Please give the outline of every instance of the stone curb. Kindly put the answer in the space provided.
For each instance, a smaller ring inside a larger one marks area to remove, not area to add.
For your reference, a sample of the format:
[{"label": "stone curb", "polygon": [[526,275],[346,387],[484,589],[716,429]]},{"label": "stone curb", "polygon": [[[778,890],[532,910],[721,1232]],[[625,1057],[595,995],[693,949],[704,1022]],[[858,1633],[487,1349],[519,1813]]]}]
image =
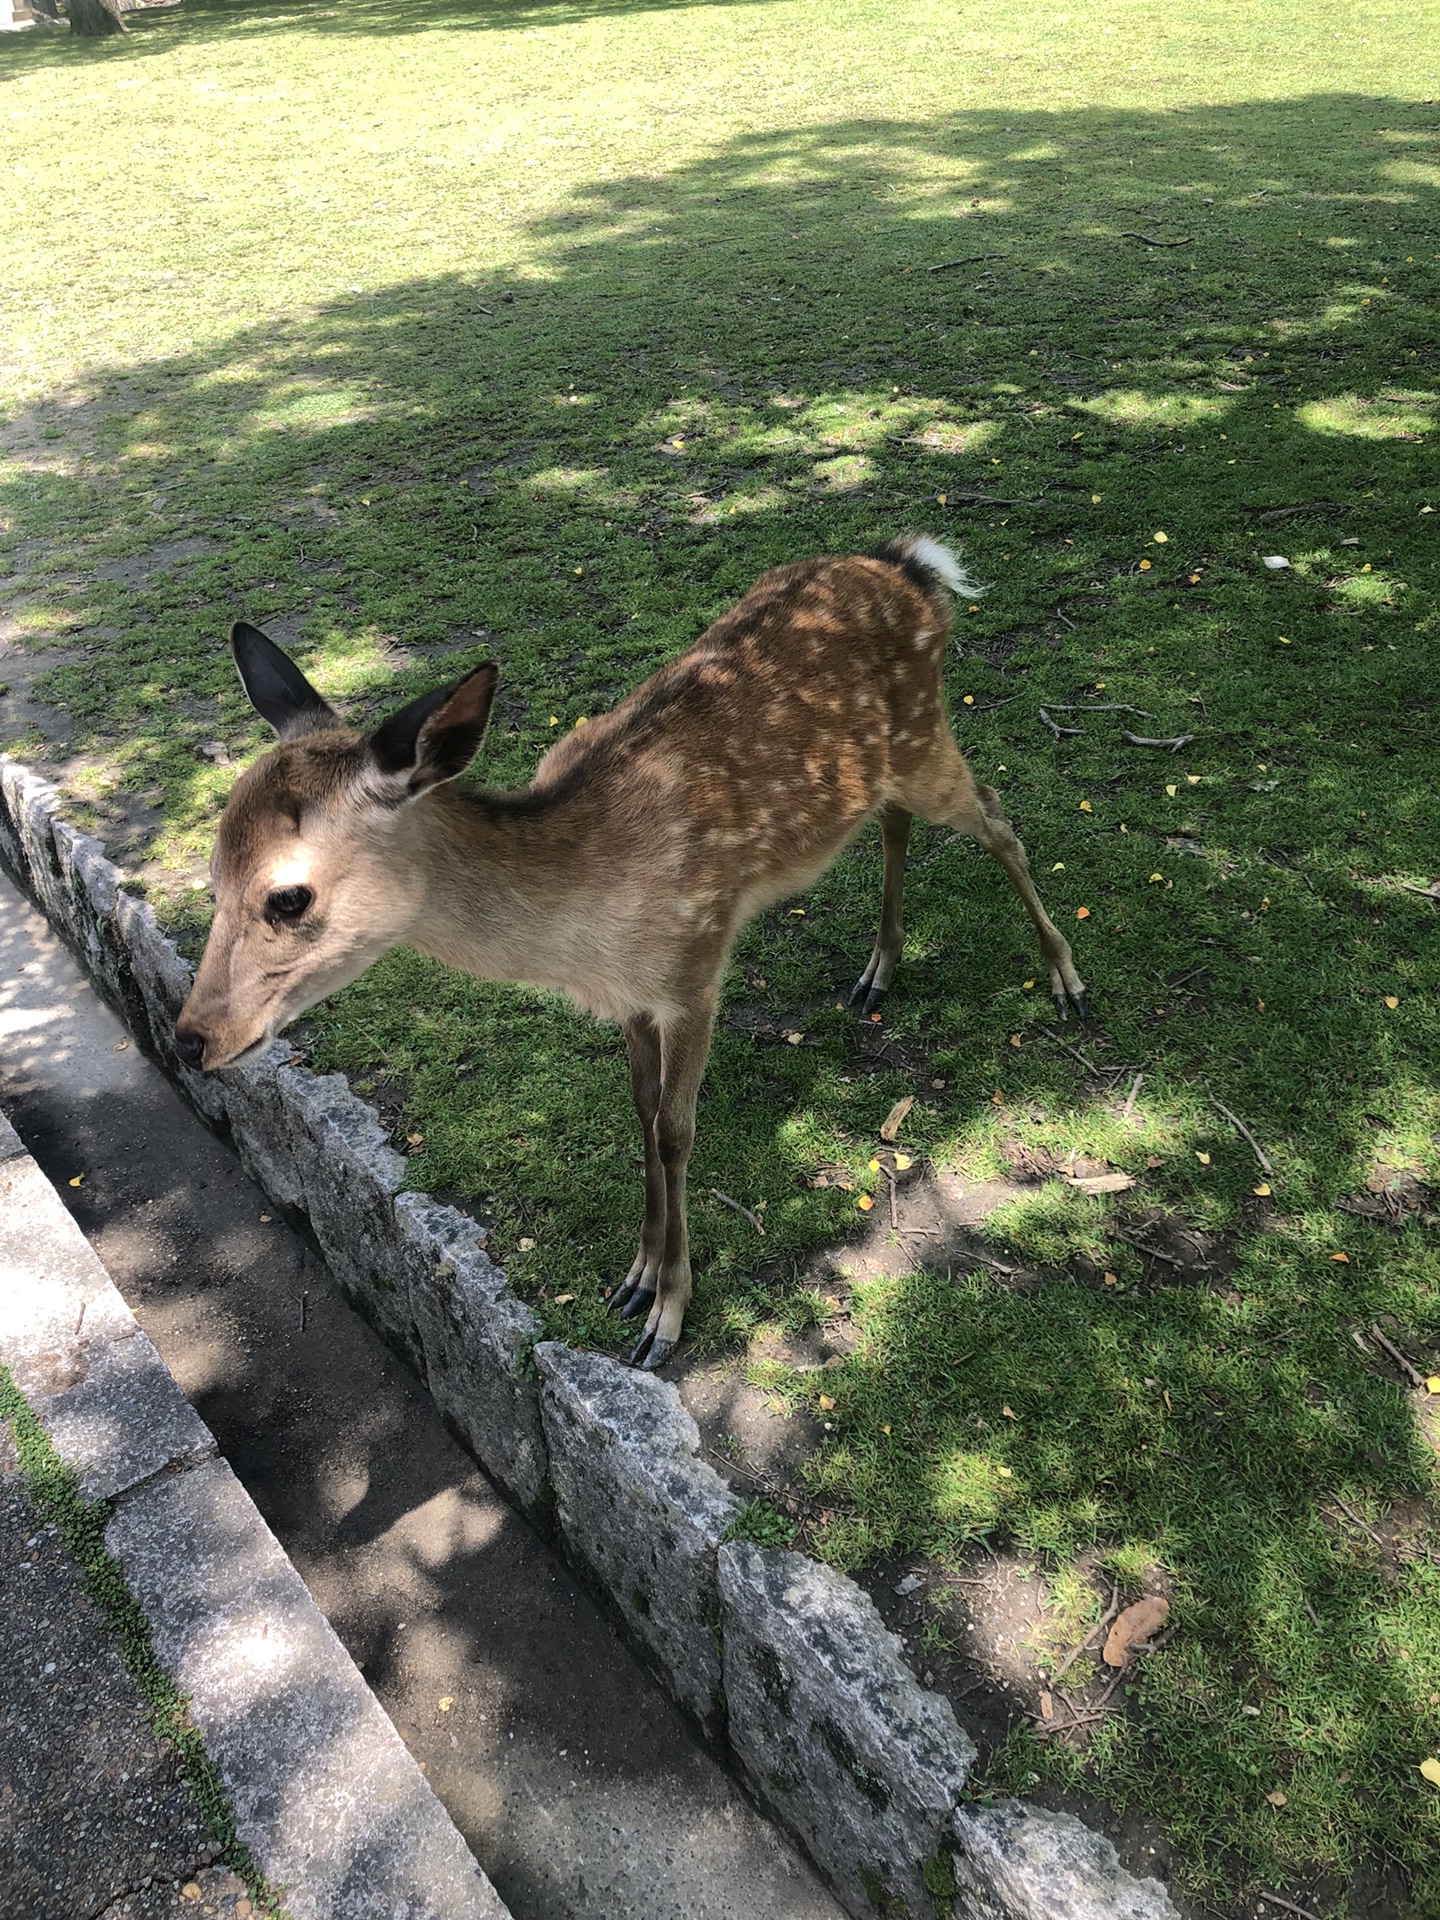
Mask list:
[{"label": "stone curb", "polygon": [[171,1023],[188,990],[191,970],[97,842],[60,820],[57,790],[0,754],[0,859],[21,880],[152,1055],[202,1116],[235,1144],[245,1168],[278,1206],[304,1218],[349,1297],[427,1384],[448,1426],[511,1499],[547,1530],[606,1599],[662,1682],[716,1744],[728,1743],[758,1801],[799,1842],[857,1920],[885,1913],[958,1920],[1176,1920],[1160,1884],[1124,1874],[1108,1841],[1076,1821],[1009,1801],[991,1808],[959,1798],[975,1751],[945,1702],[919,1685],[861,1589],[809,1559],[723,1543],[740,1506],[698,1454],[698,1432],[671,1384],[541,1338],[541,1323],[485,1254],[485,1232],[463,1214],[403,1188],[405,1161],[389,1147],[376,1112],[352,1094],[343,1075],[317,1076],[292,1064],[283,1041],[244,1066],[201,1077],[175,1058]]},{"label": "stone curb", "polygon": [[231,1799],[238,1833],[295,1920],[508,1920],[508,1913],[304,1584],[55,1192],[7,1122],[0,1118],[0,1356],[63,1460],[76,1471],[84,1497],[112,1506],[104,1539],[150,1625],[156,1655],[181,1691]]}]

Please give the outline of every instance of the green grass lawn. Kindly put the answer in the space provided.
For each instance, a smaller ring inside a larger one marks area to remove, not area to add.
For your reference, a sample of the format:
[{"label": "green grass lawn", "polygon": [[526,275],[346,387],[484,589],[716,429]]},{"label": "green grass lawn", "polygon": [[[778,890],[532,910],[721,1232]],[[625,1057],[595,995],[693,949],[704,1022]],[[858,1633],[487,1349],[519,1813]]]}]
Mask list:
[{"label": "green grass lawn", "polygon": [[[913,1091],[904,1144],[917,1162],[987,1173],[1015,1152],[1081,1153],[1138,1175],[1131,1194],[1087,1199],[1048,1183],[995,1226],[1049,1277],[1030,1290],[906,1269],[854,1289],[851,1359],[823,1376],[831,1428],[807,1472],[830,1517],[809,1544],[847,1569],[910,1553],[952,1568],[984,1538],[1041,1556],[1058,1613],[1085,1614],[1068,1572],[1084,1554],[1133,1587],[1164,1573],[1178,1631],[1129,1688],[1133,1707],[1079,1753],[1017,1731],[991,1761],[992,1783],[1080,1785],[1169,1829],[1198,1892],[1222,1905],[1265,1884],[1346,1915],[1356,1871],[1400,1862],[1418,1914],[1440,1915],[1440,1792],[1418,1770],[1440,1747],[1440,1429],[1366,1330],[1374,1323],[1427,1374],[1440,1368],[1436,1055],[1437,774],[1440,8],[1427,4],[1002,5],[853,0],[664,5],[374,0],[372,4],[199,6],[102,45],[17,34],[0,47],[12,190],[0,215],[0,445],[10,747],[57,770],[99,831],[141,850],[164,913],[193,932],[204,900],[193,888],[234,767],[266,744],[234,682],[222,636],[239,615],[294,643],[319,686],[370,717],[489,657],[504,679],[482,777],[520,783],[558,731],[613,702],[775,562],[926,528],[960,545],[990,593],[958,611],[951,683],[960,742],[1012,811],[1093,994],[1088,1060],[1144,1072],[1136,1099],[1045,1037],[1051,1011],[1028,928],[998,868],[939,831],[916,836],[906,957],[877,1045],[833,1004],[869,952],[880,888],[871,840],[746,934],[706,1086],[695,1165],[696,1348],[744,1355],[747,1339],[827,1312],[784,1264],[854,1225],[881,1118]],[[474,1203],[553,1332],[610,1346],[603,1294],[629,1263],[639,1213],[636,1137],[617,1037],[557,1005],[396,956],[312,1019],[311,1056],[399,1103],[417,1182]],[[1223,1287],[1180,1283],[1114,1235],[1143,1205],[1216,1238],[1231,1265]],[[783,1402],[814,1407],[816,1376],[774,1365],[754,1376]],[[1121,727],[1195,739],[1176,754],[1123,744]],[[752,1228],[709,1190],[765,1210],[764,1272]],[[1273,1165],[1268,1178],[1211,1097],[1245,1120]],[[801,1045],[757,1043],[755,1024],[804,1033]]]}]

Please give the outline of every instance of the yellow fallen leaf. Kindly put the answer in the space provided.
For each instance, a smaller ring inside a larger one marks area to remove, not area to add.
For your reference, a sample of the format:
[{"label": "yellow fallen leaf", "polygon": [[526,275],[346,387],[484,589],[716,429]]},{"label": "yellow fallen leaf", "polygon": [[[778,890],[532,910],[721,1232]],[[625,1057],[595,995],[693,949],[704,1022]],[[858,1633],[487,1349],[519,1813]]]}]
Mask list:
[{"label": "yellow fallen leaf", "polygon": [[1125,822],[1119,823],[1118,831],[1123,834],[1128,834],[1128,828]]},{"label": "yellow fallen leaf", "polygon": [[974,704],[974,698],[973,694],[968,694],[963,697],[963,704],[968,706]]},{"label": "yellow fallen leaf", "polygon": [[1011,1469],[1001,1464],[997,1468],[998,1476],[1008,1478],[1013,1477]]},{"label": "yellow fallen leaf", "polygon": [[1026,980],[1022,985],[1025,991],[1033,990],[1035,983],[1034,978]]},{"label": "yellow fallen leaf", "polygon": [[1260,1197],[1270,1197],[1272,1190],[1269,1185],[1265,1183],[1260,1183],[1253,1188],[1251,1192]]},{"label": "yellow fallen leaf", "polygon": [[1016,1033],[1009,1036],[1009,1042],[1011,1046],[1018,1049],[1022,1044],[1022,1038],[1020,1034]]},{"label": "yellow fallen leaf", "polygon": [[453,1696],[446,1696],[440,1698],[437,1702],[438,1711],[447,1712],[452,1708],[454,1703]]},{"label": "yellow fallen leaf", "polygon": [[424,1136],[422,1132],[410,1132],[406,1134],[407,1143],[413,1147],[417,1147],[423,1144]]},{"label": "yellow fallen leaf", "polygon": [[1440,1760],[1432,1756],[1426,1758],[1420,1765],[1419,1771],[1424,1778],[1433,1785],[1440,1786]]},{"label": "yellow fallen leaf", "polygon": [[872,1172],[878,1172],[880,1169],[880,1161],[876,1158],[871,1158],[867,1164],[868,1170]]},{"label": "yellow fallen leaf", "polygon": [[536,1244],[535,1239],[528,1237],[521,1237],[517,1244],[519,1251],[524,1252],[533,1250]]},{"label": "yellow fallen leaf", "polygon": [[947,494],[940,494],[936,496],[937,503],[943,506],[949,503]]},{"label": "yellow fallen leaf", "polygon": [[128,1050],[129,1042],[124,1039],[114,1044],[112,1050],[118,1051]]},{"label": "yellow fallen leaf", "polygon": [[1202,776],[1193,775],[1186,775],[1187,784],[1198,784]]},{"label": "yellow fallen leaf", "polygon": [[552,714],[548,720],[548,725],[552,727],[556,726],[558,723],[558,717]]},{"label": "yellow fallen leaf", "polygon": [[1090,910],[1082,906],[1076,910],[1076,918],[1082,920],[1090,917]]},{"label": "yellow fallen leaf", "polygon": [[1156,531],[1152,537],[1153,541],[1158,544],[1164,544],[1168,542],[1168,535],[1162,531]]},{"label": "yellow fallen leaf", "polygon": [[1256,1005],[1259,1011],[1265,1011],[1265,1003],[1263,999],[1257,999]]},{"label": "yellow fallen leaf", "polygon": [[1277,636],[1279,644],[1289,645],[1292,644],[1290,638],[1283,636]]},{"label": "yellow fallen leaf", "polygon": [[1195,1156],[1198,1162],[1203,1165],[1207,1165],[1211,1164],[1211,1157],[1209,1153],[1197,1150]]},{"label": "yellow fallen leaf", "polygon": [[894,1157],[895,1166],[898,1171],[904,1171],[909,1169],[913,1163],[911,1156],[903,1153],[897,1152]]},{"label": "yellow fallen leaf", "polygon": [[1433,1375],[1426,1378],[1425,1387],[1428,1394],[1435,1395],[1440,1395],[1440,1375]]},{"label": "yellow fallen leaf", "polygon": [[578,728],[588,724],[588,717],[583,715],[578,717],[575,723],[576,727]]},{"label": "yellow fallen leaf", "polygon": [[872,1209],[874,1205],[873,1198],[867,1194],[861,1194],[857,1199],[857,1207],[862,1211],[868,1211]]},{"label": "yellow fallen leaf", "polygon": [[1149,878],[1151,884],[1163,881],[1164,875],[1158,871],[1151,874]]},{"label": "yellow fallen leaf", "polygon": [[1166,794],[1171,797],[1175,796],[1177,792],[1177,784],[1171,783],[1166,785],[1165,790]]},{"label": "yellow fallen leaf", "polygon": [[1398,997],[1393,995],[1388,995],[1384,997],[1384,1003],[1386,1007],[1392,1010],[1398,1008]]},{"label": "yellow fallen leaf", "polygon": [[1092,804],[1087,800],[1082,800],[1079,804],[1078,810],[1089,813],[1093,811]]},{"label": "yellow fallen leaf", "polygon": [[818,1404],[821,1410],[826,1411],[832,1411],[835,1407],[836,1403],[833,1397],[821,1394],[818,1398]]},{"label": "yellow fallen leaf", "polygon": [[1002,1415],[1007,1418],[1015,1421],[1018,1418],[1007,1403],[1002,1406]]},{"label": "yellow fallen leaf", "polygon": [[1057,862],[1053,864],[1051,872],[1060,872],[1065,871],[1065,863],[1061,862]]},{"label": "yellow fallen leaf", "polygon": [[1152,562],[1147,559],[1139,561],[1139,571],[1151,570],[1152,566]]},{"label": "yellow fallen leaf", "polygon": [[1269,1804],[1277,1808],[1281,1808],[1288,1804],[1288,1796],[1282,1791],[1277,1788],[1266,1793],[1265,1798]]},{"label": "yellow fallen leaf", "polygon": [[888,1435],[891,1433],[892,1429],[890,1424],[886,1424],[882,1426],[882,1432]]},{"label": "yellow fallen leaf", "polygon": [[1349,1264],[1348,1255],[1342,1251],[1334,1254],[1330,1257],[1333,1262],[1344,1264]]},{"label": "yellow fallen leaf", "polygon": [[581,576],[583,573],[583,568],[579,567],[575,567],[573,571],[576,576]]},{"label": "yellow fallen leaf", "polygon": [[70,1179],[68,1183],[72,1188],[77,1188],[82,1184],[84,1177],[83,1173]]},{"label": "yellow fallen leaf", "polygon": [[576,1296],[572,1293],[568,1292],[555,1296],[553,1304],[559,1306],[571,1303]]},{"label": "yellow fallen leaf", "polygon": [[1091,497],[1092,504],[1099,504],[1102,498],[1102,495],[1098,493],[1093,493]]},{"label": "yellow fallen leaf", "polygon": [[1114,1272],[1106,1271],[1103,1276],[1103,1281],[1105,1285],[1110,1286],[1118,1285],[1118,1277]]}]

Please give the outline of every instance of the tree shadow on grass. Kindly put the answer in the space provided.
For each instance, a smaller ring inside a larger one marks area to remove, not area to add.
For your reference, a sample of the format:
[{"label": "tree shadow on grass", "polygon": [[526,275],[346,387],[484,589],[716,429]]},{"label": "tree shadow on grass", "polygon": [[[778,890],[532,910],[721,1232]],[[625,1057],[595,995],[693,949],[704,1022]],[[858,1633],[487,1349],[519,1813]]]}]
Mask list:
[{"label": "tree shadow on grass", "polygon": [[[865,1181],[877,1124],[899,1094],[919,1092],[906,1145],[945,1163],[1019,1139],[1084,1149],[1136,1174],[1147,1201],[1231,1242],[1236,1267],[1224,1293],[1170,1286],[1106,1235],[1114,1203],[1026,1226],[1057,1276],[1030,1293],[922,1274],[856,1292],[856,1352],[825,1380],[832,1429],[811,1471],[835,1518],[818,1545],[846,1565],[1006,1533],[1056,1561],[1094,1544],[1169,1567],[1181,1630],[1096,1762],[1106,1792],[1159,1810],[1197,1860],[1312,1888],[1388,1846],[1434,1902],[1435,1812],[1414,1767],[1437,1744],[1433,1546],[1388,1570],[1332,1522],[1337,1498],[1371,1521],[1429,1488],[1432,1458],[1370,1324],[1421,1359],[1440,1338],[1435,1249],[1413,1221],[1397,1232],[1338,1210],[1377,1167],[1434,1175],[1434,905],[1410,892],[1432,861],[1434,579],[1428,546],[1435,384],[1434,171],[1421,110],[1394,102],[1319,97],[1166,113],[967,114],[931,124],[854,123],[748,136],[667,177],[598,182],[533,226],[530,263],[513,274],[410,280],[229,341],[224,353],[112,370],[5,430],[26,470],[6,483],[29,583],[16,598],[26,646],[69,653],[32,691],[51,756],[110,831],[111,778],[165,814],[156,842],[179,873],[202,853],[237,760],[263,743],[231,684],[218,640],[238,613],[295,639],[320,683],[370,716],[485,656],[501,661],[506,702],[484,777],[523,780],[547,741],[670,656],[767,564],[925,526],[961,541],[990,595],[958,613],[953,685],[962,744],[1019,815],[1055,913],[1073,927],[1099,1012],[1088,1059],[1145,1073],[1131,1124],[1045,1035],[1026,929],[998,874],[937,835],[916,849],[906,970],[876,1048],[832,1004],[868,947],[879,889],[874,849],[857,848],[802,902],[782,902],[739,946],[731,995],[803,1044],[722,1030],[707,1086],[696,1166],[697,1340],[724,1347],[809,1306],[791,1288],[757,1285],[754,1231],[707,1192],[765,1205],[766,1254],[797,1257],[853,1219],[854,1192],[808,1184],[823,1163]],[[314,1021],[321,1061],[402,1082],[419,1180],[474,1204],[557,1332],[607,1341],[602,1290],[627,1263],[637,1175],[614,1044],[558,1006],[463,980],[398,955]],[[98,579],[96,566],[201,533],[215,543],[135,579]],[[1119,1300],[1057,1273],[1066,1255],[1106,1252],[1128,1290]],[[1208,1096],[1245,1118],[1274,1164],[1267,1180]],[[1119,727],[1196,739],[1180,756],[1125,744]],[[1009,1777],[1065,1763],[1017,1743]],[[792,1373],[774,1389],[813,1407],[818,1383]],[[1054,738],[1035,715],[1043,704],[1081,733]],[[1063,701],[1143,711],[1059,715]]]}]

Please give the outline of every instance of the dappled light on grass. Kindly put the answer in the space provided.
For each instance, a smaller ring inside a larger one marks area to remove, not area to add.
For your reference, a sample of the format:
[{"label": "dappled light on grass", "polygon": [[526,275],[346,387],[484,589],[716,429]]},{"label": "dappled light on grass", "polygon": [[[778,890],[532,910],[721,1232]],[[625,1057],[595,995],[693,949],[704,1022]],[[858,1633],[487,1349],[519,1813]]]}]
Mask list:
[{"label": "dappled light on grass", "polygon": [[[519,783],[558,734],[612,704],[775,563],[924,527],[958,544],[987,595],[958,609],[950,681],[962,746],[1017,816],[1045,896],[1092,986],[1092,1025],[1057,1033],[1024,918],[990,864],[938,831],[913,838],[905,964],[876,1027],[836,1008],[873,939],[880,862],[864,841],[801,901],[783,901],[738,944],[703,1100],[694,1173],[695,1345],[820,1424],[805,1480],[825,1516],[806,1543],[847,1567],[914,1552],[951,1569],[982,1540],[1038,1554],[1060,1617],[1077,1624],[1105,1578],[1170,1580],[1177,1637],[1128,1684],[1136,1709],[1078,1754],[1013,1735],[991,1777],[1081,1781],[1164,1821],[1212,1883],[1351,1870],[1383,1844],[1432,1877],[1440,1843],[1413,1756],[1440,1743],[1431,1448],[1370,1329],[1440,1365],[1436,1133],[1433,771],[1435,251],[1428,71],[1400,22],[1373,30],[1385,88],[1307,7],[1280,52],[1251,10],[1226,11],[1227,40],[1135,7],[1053,28],[1025,11],[897,39],[885,8],[416,5],[202,8],[89,64],[82,130],[58,47],[3,48],[12,98],[58,119],[57,150],[85,153],[140,112],[179,151],[89,182],[109,217],[10,238],[11,284],[45,321],[54,368],[15,347],[0,482],[24,698],[5,722],[140,859],[170,923],[199,939],[204,855],[233,772],[264,745],[220,644],[237,615],[271,629],[361,724],[490,658],[503,679],[480,777]],[[605,1295],[633,1256],[640,1182],[619,1041],[557,1002],[396,955],[312,1017],[300,1044],[377,1101],[418,1182],[471,1206],[552,1334],[613,1346]],[[891,1272],[818,1293],[800,1263],[890,1214],[878,1128],[905,1095],[904,1172],[1035,1183],[986,1228],[1010,1272],[925,1271],[924,1239],[895,1236]],[[854,1344],[822,1380],[766,1343],[840,1316]],[[1334,1502],[1375,1523],[1416,1503],[1413,1550],[1385,1561]],[[1203,1236],[1213,1265],[1177,1281],[1159,1232]],[[1128,1191],[1086,1195],[1061,1180],[1077,1159],[1132,1178]]]}]

